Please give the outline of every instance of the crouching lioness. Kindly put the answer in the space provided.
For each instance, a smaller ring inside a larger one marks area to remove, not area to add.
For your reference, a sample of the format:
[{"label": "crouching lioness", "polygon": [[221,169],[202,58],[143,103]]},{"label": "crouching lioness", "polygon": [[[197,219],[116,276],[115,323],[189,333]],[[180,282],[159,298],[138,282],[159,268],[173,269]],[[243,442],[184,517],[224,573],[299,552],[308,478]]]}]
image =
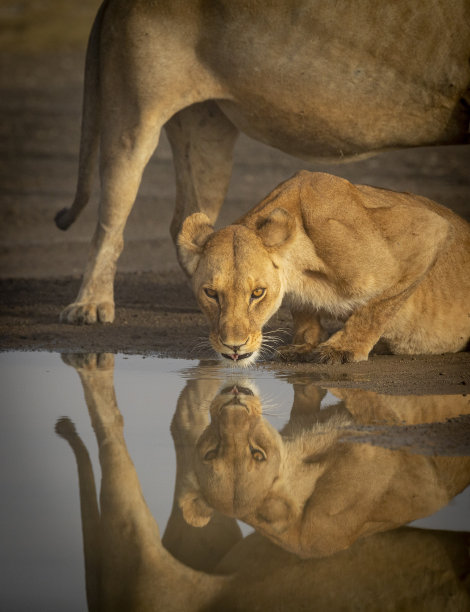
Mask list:
[{"label": "crouching lioness", "polygon": [[[251,211],[234,224],[215,232],[204,213],[196,213],[187,218],[178,239],[179,259],[190,277],[199,303],[210,321],[210,343],[219,354],[240,364],[248,364],[256,358],[262,345],[262,327],[279,308],[284,297],[289,297],[294,323],[293,344],[280,350],[285,357],[334,362],[364,361],[380,338],[385,340],[391,352],[404,354],[455,352],[465,348],[470,336],[470,225],[442,206],[419,196],[353,184],[332,175],[303,171],[281,184]],[[321,323],[324,314],[347,321],[344,327],[327,339]]]}]

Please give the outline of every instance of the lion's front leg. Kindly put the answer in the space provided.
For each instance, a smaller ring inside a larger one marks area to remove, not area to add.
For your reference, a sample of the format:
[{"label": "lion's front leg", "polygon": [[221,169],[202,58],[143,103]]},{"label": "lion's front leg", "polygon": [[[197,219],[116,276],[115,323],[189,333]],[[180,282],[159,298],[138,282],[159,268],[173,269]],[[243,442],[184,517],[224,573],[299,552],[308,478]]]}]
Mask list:
[{"label": "lion's front leg", "polygon": [[278,352],[282,359],[289,361],[301,361],[308,360],[313,350],[323,341],[329,336],[323,327],[320,320],[320,313],[308,309],[291,307],[291,311],[293,322],[293,336],[292,343],[278,348]]},{"label": "lion's front leg", "polygon": [[410,285],[403,288],[404,282],[396,287],[387,291],[358,308],[354,311],[345,324],[344,328],[334,334],[325,342],[318,345],[309,356],[309,361],[320,363],[335,364],[366,361],[372,349],[382,336],[385,330],[393,329],[398,324],[395,316],[400,308],[415,290],[421,278]]}]

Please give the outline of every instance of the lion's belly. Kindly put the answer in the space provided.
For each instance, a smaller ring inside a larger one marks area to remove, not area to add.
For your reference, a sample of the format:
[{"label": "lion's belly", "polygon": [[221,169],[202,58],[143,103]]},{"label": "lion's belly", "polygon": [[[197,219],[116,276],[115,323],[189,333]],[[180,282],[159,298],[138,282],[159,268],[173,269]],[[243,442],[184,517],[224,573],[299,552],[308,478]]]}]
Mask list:
[{"label": "lion's belly", "polygon": [[320,158],[328,158],[337,159],[376,150],[383,147],[361,143],[358,138],[354,143],[345,137],[346,135],[340,124],[336,125],[334,130],[329,129],[328,121],[319,114],[311,109],[305,110],[292,110],[288,100],[282,105],[276,106],[268,101],[250,100],[245,95],[243,102],[217,101],[220,107],[224,113],[238,129],[252,138],[294,156],[308,161]]},{"label": "lion's belly", "polygon": [[[401,11],[408,11],[406,2],[398,3],[390,10],[378,11],[374,2],[353,3],[342,8],[347,14],[339,14],[334,3],[318,3],[313,0],[297,0],[272,7],[249,2],[251,9],[245,11],[236,3],[225,3],[219,15],[216,10],[207,16],[207,30],[214,33],[213,38],[204,38],[198,47],[198,57],[220,84],[227,100],[219,101],[221,108],[238,128],[253,138],[302,158],[347,156],[388,148],[463,141],[468,127],[468,112],[460,101],[470,84],[470,37],[465,25],[458,22],[439,24],[430,4],[424,2],[420,19],[426,40],[412,39],[404,32]],[[429,42],[435,34],[441,45],[433,45]],[[375,24],[369,20],[377,12]]]},{"label": "lion's belly", "polygon": [[363,154],[371,151],[460,141],[464,140],[464,122],[456,121],[451,108],[439,104],[419,107],[410,101],[394,100],[392,96],[385,102],[378,97],[373,96],[366,98],[358,92],[352,99],[339,83],[337,92],[323,91],[321,95],[308,83],[299,81],[297,85],[303,85],[303,95],[296,95],[294,83],[278,95],[259,84],[261,92],[248,90],[242,86],[238,92],[236,83],[231,84],[232,100],[218,100],[219,107],[241,131],[253,138],[295,156],[308,160],[323,157],[339,158]]}]

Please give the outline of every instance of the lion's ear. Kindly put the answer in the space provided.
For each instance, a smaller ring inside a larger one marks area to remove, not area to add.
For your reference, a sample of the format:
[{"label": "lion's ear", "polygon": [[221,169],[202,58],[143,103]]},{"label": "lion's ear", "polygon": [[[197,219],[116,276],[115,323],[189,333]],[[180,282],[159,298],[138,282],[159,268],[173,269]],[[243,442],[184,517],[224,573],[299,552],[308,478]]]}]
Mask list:
[{"label": "lion's ear", "polygon": [[198,212],[191,215],[185,219],[180,232],[177,238],[177,251],[179,260],[186,273],[191,277],[196,269],[198,263],[204,246],[209,236],[213,233],[214,229],[210,222],[209,218],[203,213]]},{"label": "lion's ear", "polygon": [[268,216],[260,218],[257,222],[256,227],[257,233],[266,247],[271,248],[280,247],[289,240],[292,235],[295,228],[295,220],[289,212],[283,208],[276,208],[270,212]]},{"label": "lion's ear", "polygon": [[213,508],[207,505],[207,504],[196,490],[191,488],[183,493],[179,498],[179,505],[182,511],[185,521],[189,524],[196,527],[203,527],[209,522],[214,512]]}]

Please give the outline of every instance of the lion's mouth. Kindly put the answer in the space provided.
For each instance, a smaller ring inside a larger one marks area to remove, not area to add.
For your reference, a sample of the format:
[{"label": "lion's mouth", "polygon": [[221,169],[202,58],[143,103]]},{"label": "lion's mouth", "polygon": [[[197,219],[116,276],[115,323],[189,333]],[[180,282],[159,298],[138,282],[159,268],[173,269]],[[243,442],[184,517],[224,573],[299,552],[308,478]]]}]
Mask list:
[{"label": "lion's mouth", "polygon": [[240,354],[236,353],[229,354],[223,353],[220,354],[225,358],[236,362],[247,358],[251,357],[253,353],[249,351],[249,353]]}]

